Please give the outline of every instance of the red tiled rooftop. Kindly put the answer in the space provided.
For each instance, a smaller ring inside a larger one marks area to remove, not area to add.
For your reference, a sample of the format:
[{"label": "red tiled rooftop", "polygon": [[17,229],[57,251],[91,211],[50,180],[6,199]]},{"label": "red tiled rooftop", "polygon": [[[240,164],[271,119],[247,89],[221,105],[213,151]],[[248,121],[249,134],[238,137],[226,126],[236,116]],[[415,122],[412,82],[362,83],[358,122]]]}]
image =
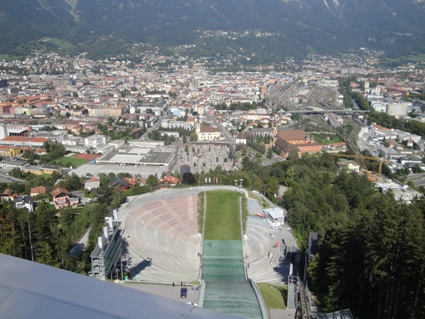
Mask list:
[{"label": "red tiled rooftop", "polygon": [[278,131],[277,137],[287,141],[296,140],[305,140],[306,138],[306,134],[304,130],[283,130],[279,132]]},{"label": "red tiled rooftop", "polygon": [[22,136],[8,136],[1,140],[4,141],[18,141],[25,142],[23,141],[34,142],[39,142],[43,143],[49,140],[47,139],[49,138],[30,138]]},{"label": "red tiled rooftop", "polygon": [[166,176],[162,178],[158,181],[158,184],[165,183],[170,183],[177,184],[179,183],[179,179],[173,176],[169,175]]},{"label": "red tiled rooftop", "polygon": [[212,132],[220,132],[220,130],[211,126],[206,125],[202,124],[201,123],[200,131],[201,133]]},{"label": "red tiled rooftop", "polygon": [[58,187],[54,189],[51,193],[54,197],[62,193],[66,194],[70,194],[69,193],[66,189],[61,187]]}]

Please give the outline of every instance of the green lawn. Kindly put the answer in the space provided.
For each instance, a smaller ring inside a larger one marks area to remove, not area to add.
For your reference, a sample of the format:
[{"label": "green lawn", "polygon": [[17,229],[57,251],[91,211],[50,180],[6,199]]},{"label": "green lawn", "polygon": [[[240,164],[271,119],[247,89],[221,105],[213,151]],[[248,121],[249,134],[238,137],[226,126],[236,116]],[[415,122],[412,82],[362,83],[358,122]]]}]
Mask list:
[{"label": "green lawn", "polygon": [[384,60],[391,62],[403,63],[412,62],[425,62],[425,54],[421,53],[422,54],[415,54],[403,56],[399,58],[391,59],[392,58],[387,58]]},{"label": "green lawn", "polygon": [[224,191],[212,191],[207,193],[207,205],[204,240],[241,240],[240,217],[239,201],[240,193],[238,192]]},{"label": "green lawn", "polygon": [[425,62],[425,54],[421,53],[423,54],[419,54],[411,55],[406,57],[406,60],[414,62]]},{"label": "green lawn", "polygon": [[335,134],[317,133],[312,133],[311,136],[317,144],[318,143],[325,145],[333,143],[338,143],[343,141]]},{"label": "green lawn", "polygon": [[10,55],[4,54],[0,54],[0,61],[3,60],[10,61],[22,59],[23,58],[21,58],[17,56]]},{"label": "green lawn", "polygon": [[281,309],[286,309],[287,290],[287,286],[286,285],[282,285],[276,286],[266,283],[258,283],[258,286],[262,294],[264,300],[268,308]]},{"label": "green lawn", "polygon": [[50,46],[54,46],[64,51],[71,52],[76,51],[76,46],[65,40],[60,39],[56,38],[44,37],[46,38],[41,39],[41,43],[47,44],[48,48],[50,48]]},{"label": "green lawn", "polygon": [[63,157],[55,161],[56,164],[60,166],[66,167],[70,167],[71,165],[74,169],[75,168],[84,164],[90,161],[91,160],[77,158],[73,157]]}]

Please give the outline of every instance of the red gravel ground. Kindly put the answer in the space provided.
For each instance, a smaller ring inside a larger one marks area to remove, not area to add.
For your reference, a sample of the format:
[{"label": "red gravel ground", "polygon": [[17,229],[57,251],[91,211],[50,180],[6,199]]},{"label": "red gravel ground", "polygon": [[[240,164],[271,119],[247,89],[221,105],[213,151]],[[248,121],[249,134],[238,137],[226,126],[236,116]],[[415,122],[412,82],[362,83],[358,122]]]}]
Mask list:
[{"label": "red gravel ground", "polygon": [[101,157],[100,155],[84,154],[79,154],[73,157],[82,159],[91,160]]}]

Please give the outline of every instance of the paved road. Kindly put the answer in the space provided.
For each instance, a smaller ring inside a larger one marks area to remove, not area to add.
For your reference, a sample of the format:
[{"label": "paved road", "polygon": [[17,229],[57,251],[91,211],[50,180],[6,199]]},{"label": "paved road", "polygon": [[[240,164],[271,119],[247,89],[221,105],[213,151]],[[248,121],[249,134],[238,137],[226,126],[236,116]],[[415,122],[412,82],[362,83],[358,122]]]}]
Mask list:
[{"label": "paved road", "polygon": [[236,144],[236,142],[232,135],[225,129],[217,119],[215,116],[207,116],[208,119],[214,122],[215,126],[216,124],[217,128],[219,128],[221,132],[229,143],[234,144]]},{"label": "paved road", "polygon": [[4,174],[4,169],[2,173],[0,173],[0,183],[6,183],[4,184],[15,183],[26,183],[26,181],[7,175],[7,173]]},{"label": "paved road", "polygon": [[162,116],[157,116],[157,121],[152,127],[148,128],[146,132],[138,139],[143,140],[149,141],[150,140],[148,134],[154,130],[156,130],[160,129],[160,127],[162,119],[166,118],[168,116],[164,115],[160,115]]},{"label": "paved road", "polygon": [[184,302],[195,303],[197,304],[199,299],[199,294],[200,290],[192,290],[190,286],[188,286],[187,294],[187,298],[180,298],[181,283],[176,283],[174,287],[171,285],[163,285],[140,283],[132,283],[128,282],[123,284],[124,286],[141,291],[160,296]]}]

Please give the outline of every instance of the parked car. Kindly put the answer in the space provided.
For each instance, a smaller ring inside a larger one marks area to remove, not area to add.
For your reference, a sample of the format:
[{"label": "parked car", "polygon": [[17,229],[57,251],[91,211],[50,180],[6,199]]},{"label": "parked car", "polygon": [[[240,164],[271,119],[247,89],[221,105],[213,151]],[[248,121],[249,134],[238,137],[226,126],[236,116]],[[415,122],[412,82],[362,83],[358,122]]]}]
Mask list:
[{"label": "parked car", "polygon": [[184,287],[185,288],[181,288],[180,291],[180,298],[187,298],[187,293],[188,289]]}]

